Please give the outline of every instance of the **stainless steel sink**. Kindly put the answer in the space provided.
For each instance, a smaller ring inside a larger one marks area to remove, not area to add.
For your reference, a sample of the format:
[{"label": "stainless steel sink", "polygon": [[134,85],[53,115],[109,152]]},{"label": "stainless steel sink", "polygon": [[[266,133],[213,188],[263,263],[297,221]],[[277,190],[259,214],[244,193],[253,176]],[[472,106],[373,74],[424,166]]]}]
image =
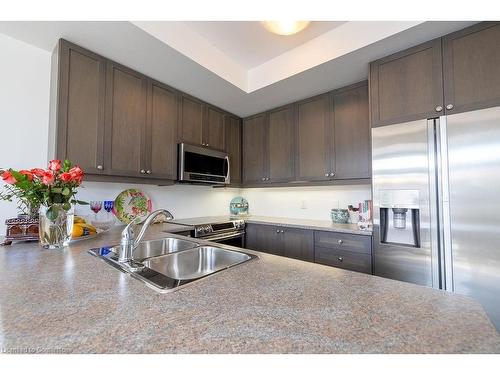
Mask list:
[{"label": "stainless steel sink", "polygon": [[162,292],[168,292],[173,291],[192,282],[256,258],[258,256],[240,251],[230,250],[218,247],[208,246],[201,246],[198,242],[180,239],[173,237],[167,237],[162,239],[140,242],[133,254],[134,261],[125,264],[118,261],[119,246],[106,247],[91,249],[89,253],[100,258],[122,271],[142,281],[157,291]]},{"label": "stainless steel sink", "polygon": [[205,276],[250,260],[251,256],[245,253],[238,252],[210,246],[205,246],[149,259],[143,262],[144,266],[170,278],[183,281],[188,280],[198,279]]}]

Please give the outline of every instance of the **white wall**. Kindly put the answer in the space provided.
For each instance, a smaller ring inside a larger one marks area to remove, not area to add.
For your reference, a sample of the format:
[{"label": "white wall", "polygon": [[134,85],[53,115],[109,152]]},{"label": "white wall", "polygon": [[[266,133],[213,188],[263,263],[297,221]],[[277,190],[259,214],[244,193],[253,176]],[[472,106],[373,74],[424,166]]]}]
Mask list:
[{"label": "white wall", "polygon": [[346,208],[350,204],[357,206],[358,203],[371,198],[371,190],[370,185],[357,185],[355,186],[302,187],[278,188],[265,188],[245,189],[240,193],[249,201],[249,213],[257,215],[326,220],[330,220],[330,208]]},{"label": "white wall", "polygon": [[[0,34],[0,137],[2,141],[0,145],[0,167],[5,168],[23,169],[37,167],[45,167],[47,162],[48,126],[50,67],[50,53],[41,49]],[[15,217],[17,213],[16,204],[0,201],[0,235],[4,234],[4,222],[6,218]]]},{"label": "white wall", "polygon": [[[300,218],[329,219],[329,208],[342,207],[371,198],[369,186],[314,187],[304,188],[230,189],[185,185],[164,186],[85,182],[77,197],[82,200],[113,200],[119,192],[130,187],[141,188],[152,200],[154,208],[167,208],[178,218],[229,214],[229,200],[238,195],[242,195],[249,200],[251,213],[258,215],[283,216]],[[50,77],[50,60],[51,56],[49,52],[0,34],[0,121],[0,134],[3,142],[0,146],[0,167],[17,169],[37,167],[45,167],[47,162]],[[16,205],[12,203],[0,202],[0,236],[5,232],[4,220],[16,216]],[[81,206],[76,208],[78,214],[90,214],[89,207]]]}]

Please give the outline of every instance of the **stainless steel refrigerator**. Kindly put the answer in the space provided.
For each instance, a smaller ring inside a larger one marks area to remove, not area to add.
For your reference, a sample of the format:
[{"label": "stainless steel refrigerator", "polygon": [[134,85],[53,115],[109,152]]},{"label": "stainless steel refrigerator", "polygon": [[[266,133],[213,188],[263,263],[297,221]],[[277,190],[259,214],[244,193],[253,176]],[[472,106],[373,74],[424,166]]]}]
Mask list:
[{"label": "stainless steel refrigerator", "polygon": [[500,330],[500,107],[491,108],[376,128],[372,130],[374,230],[374,274],[381,276],[446,290],[471,296],[481,303],[495,326]]}]

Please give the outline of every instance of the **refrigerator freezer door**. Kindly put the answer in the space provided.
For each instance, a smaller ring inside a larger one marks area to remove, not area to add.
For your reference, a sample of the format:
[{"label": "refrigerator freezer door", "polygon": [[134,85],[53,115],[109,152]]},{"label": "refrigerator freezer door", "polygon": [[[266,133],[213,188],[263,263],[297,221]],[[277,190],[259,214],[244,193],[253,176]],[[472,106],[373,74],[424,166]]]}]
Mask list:
[{"label": "refrigerator freezer door", "polygon": [[453,288],[455,292],[472,296],[481,302],[496,327],[500,330],[500,107],[447,116],[448,165],[450,220],[452,254]]},{"label": "refrigerator freezer door", "polygon": [[[428,286],[433,286],[433,268],[432,259],[430,205],[430,187],[432,175],[429,164],[429,152],[434,152],[434,144],[429,144],[429,132],[433,129],[427,119],[400,124],[373,128],[372,133],[373,175],[372,177],[373,191],[374,221],[374,274],[381,276]],[[399,191],[412,191],[418,198],[418,204],[411,207],[418,207],[419,215],[419,247],[401,245],[396,243],[383,243],[384,233],[381,233],[381,217],[386,209],[380,206],[386,206],[385,198],[390,190]],[[432,126],[435,120],[431,120]]]}]

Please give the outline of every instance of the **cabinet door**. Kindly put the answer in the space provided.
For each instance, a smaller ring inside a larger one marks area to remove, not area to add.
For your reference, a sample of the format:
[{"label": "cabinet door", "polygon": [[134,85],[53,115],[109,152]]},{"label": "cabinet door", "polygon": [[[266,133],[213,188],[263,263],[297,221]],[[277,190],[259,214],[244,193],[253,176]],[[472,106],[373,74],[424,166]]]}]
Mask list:
[{"label": "cabinet door", "polygon": [[203,110],[203,103],[193,98],[183,95],[181,98],[181,102],[179,134],[179,141],[196,145],[201,145],[202,142]]},{"label": "cabinet door", "polygon": [[226,121],[226,132],[227,136],[226,149],[230,159],[230,178],[231,184],[237,184],[241,183],[241,144],[242,140],[241,135],[241,120],[233,116],[228,115],[225,117]]},{"label": "cabinet door", "polygon": [[441,38],[420,45],[373,62],[370,65],[370,84],[372,127],[405,122],[443,115],[443,90],[442,67]]},{"label": "cabinet door", "polygon": [[296,179],[300,181],[308,181],[329,180],[331,171],[331,130],[330,115],[329,96],[326,94],[297,103],[297,133],[296,138],[297,142],[296,153]]},{"label": "cabinet door", "polygon": [[283,255],[282,237],[280,230],[281,228],[273,226],[257,224],[246,224],[246,248],[275,255]]},{"label": "cabinet door", "polygon": [[449,35],[443,38],[444,88],[446,114],[450,114],[500,105],[500,22],[484,22]]},{"label": "cabinet door", "polygon": [[145,151],[147,107],[146,103],[147,89],[147,79],[138,73],[114,63],[108,61],[107,65],[106,92],[106,150],[105,155],[106,173],[113,175],[140,177],[145,175],[146,155]]},{"label": "cabinet door", "polygon": [[224,113],[207,105],[206,110],[206,117],[204,122],[203,131],[203,143],[208,147],[222,151],[225,150],[225,136]]},{"label": "cabinet door", "polygon": [[333,93],[334,117],[334,136],[335,164],[333,168],[336,179],[359,179],[371,177],[371,154],[368,91],[367,81],[362,83]]},{"label": "cabinet door", "polygon": [[69,159],[74,163],[80,165],[85,172],[91,174],[99,174],[103,172],[104,166],[104,122],[105,94],[105,61],[102,57],[63,40],[60,45],[60,73],[58,98],[57,143],[56,155],[60,160]]},{"label": "cabinet door", "polygon": [[269,112],[268,138],[269,140],[269,158],[268,177],[270,182],[286,182],[294,179],[294,167],[295,131],[293,117],[293,105],[288,106],[274,110]]},{"label": "cabinet door", "polygon": [[283,232],[281,235],[283,239],[283,255],[287,257],[308,261],[314,261],[314,239],[312,230],[307,230],[291,228],[281,228]]},{"label": "cabinet door", "polygon": [[176,176],[177,137],[178,99],[177,93],[172,89],[160,83],[156,82],[150,81],[148,88],[148,112],[147,143],[146,148],[148,161],[146,173],[151,177],[156,178],[175,180]]},{"label": "cabinet door", "polygon": [[245,184],[265,183],[267,156],[267,141],[267,123],[265,114],[260,114],[244,120],[243,125],[243,180]]}]

